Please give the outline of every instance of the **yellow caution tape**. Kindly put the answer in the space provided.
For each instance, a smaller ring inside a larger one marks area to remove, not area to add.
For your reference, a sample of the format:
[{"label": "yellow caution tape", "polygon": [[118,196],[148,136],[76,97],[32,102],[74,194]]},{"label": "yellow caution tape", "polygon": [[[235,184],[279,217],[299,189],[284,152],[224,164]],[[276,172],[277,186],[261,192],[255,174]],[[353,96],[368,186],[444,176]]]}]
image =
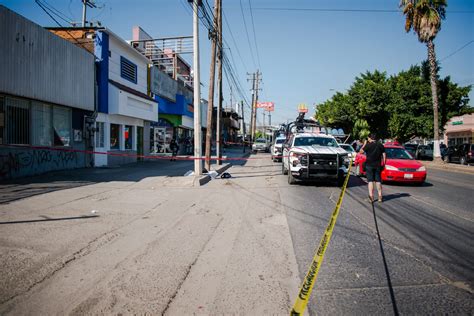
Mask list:
[{"label": "yellow caution tape", "polygon": [[343,199],[350,175],[350,170],[352,166],[352,162],[351,160],[348,170],[346,178],[342,187],[340,195],[327,227],[314,256],[311,264],[300,289],[298,296],[290,313],[290,315],[299,315],[303,314],[308,302],[320,268],[335,225]]}]

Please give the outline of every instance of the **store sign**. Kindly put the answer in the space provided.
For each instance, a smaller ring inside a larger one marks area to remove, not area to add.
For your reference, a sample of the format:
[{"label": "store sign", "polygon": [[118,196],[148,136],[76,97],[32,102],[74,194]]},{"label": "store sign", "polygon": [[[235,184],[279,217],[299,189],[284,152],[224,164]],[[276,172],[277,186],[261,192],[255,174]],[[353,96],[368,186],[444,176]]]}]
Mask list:
[{"label": "store sign", "polygon": [[272,102],[257,102],[257,108],[262,108],[266,111],[274,111],[274,103]]},{"label": "store sign", "polygon": [[308,112],[308,108],[307,108],[306,104],[302,104],[304,103],[298,105],[298,112],[301,113],[306,113]]},{"label": "store sign", "polygon": [[462,120],[460,121],[454,121],[453,120],[452,125],[463,125],[463,121]]}]

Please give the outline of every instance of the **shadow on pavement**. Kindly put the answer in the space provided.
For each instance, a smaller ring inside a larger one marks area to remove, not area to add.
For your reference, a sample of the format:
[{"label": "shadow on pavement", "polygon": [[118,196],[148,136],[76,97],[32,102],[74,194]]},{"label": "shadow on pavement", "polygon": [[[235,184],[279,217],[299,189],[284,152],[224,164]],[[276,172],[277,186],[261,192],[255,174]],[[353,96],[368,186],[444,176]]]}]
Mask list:
[{"label": "shadow on pavement", "polygon": [[[100,167],[96,168],[85,168],[59,171],[55,171],[35,176],[21,178],[0,182],[0,205],[9,203],[26,198],[47,193],[105,182],[137,182],[149,177],[181,177],[188,171],[194,169],[194,160],[185,160],[169,161],[169,159],[158,159],[151,161],[141,161],[123,166],[104,168]],[[224,154],[231,158],[239,158],[249,156],[249,151],[245,155],[240,149],[228,148]],[[228,160],[233,165],[244,166],[248,160]]]},{"label": "shadow on pavement", "polygon": [[86,216],[69,217],[59,218],[49,218],[49,217],[42,219],[28,220],[12,221],[0,222],[0,225],[11,224],[31,223],[40,222],[60,221],[68,220],[85,219],[99,217],[99,215],[90,215]]}]

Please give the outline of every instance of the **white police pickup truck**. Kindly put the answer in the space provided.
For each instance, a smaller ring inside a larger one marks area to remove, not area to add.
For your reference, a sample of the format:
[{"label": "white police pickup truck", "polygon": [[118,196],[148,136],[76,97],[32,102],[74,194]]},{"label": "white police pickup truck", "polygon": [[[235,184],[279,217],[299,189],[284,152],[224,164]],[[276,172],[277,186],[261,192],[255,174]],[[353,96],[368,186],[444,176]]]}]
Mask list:
[{"label": "white police pickup truck", "polygon": [[314,133],[296,133],[291,135],[287,142],[283,146],[282,174],[288,175],[288,184],[295,184],[297,180],[335,180],[339,186],[342,186],[346,175],[348,171],[348,166],[350,162],[347,152],[339,146],[335,138],[329,135]]}]

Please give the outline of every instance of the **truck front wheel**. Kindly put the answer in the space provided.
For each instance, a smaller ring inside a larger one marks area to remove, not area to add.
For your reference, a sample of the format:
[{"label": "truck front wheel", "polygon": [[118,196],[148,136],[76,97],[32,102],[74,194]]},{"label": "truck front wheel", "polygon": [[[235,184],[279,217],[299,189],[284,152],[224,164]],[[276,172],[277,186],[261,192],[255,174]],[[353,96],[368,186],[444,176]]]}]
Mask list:
[{"label": "truck front wheel", "polygon": [[296,179],[293,176],[290,169],[289,171],[288,169],[288,182],[291,186],[292,185],[296,183]]}]

